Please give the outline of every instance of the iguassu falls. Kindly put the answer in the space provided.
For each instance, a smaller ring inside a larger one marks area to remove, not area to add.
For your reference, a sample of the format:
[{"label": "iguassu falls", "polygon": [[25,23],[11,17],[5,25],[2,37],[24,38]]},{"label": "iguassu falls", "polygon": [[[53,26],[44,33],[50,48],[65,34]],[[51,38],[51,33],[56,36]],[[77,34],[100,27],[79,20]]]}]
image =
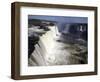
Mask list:
[{"label": "iguassu falls", "polygon": [[[82,64],[86,64],[88,63],[88,59],[87,42],[87,24],[85,23],[68,23],[64,24],[65,26],[65,28],[61,31],[59,31],[58,24],[57,22],[53,21],[43,21],[38,20],[40,21],[33,24],[29,25],[28,30],[28,65],[31,66],[46,66],[63,65],[67,65]],[[35,21],[37,21],[36,19]]]}]

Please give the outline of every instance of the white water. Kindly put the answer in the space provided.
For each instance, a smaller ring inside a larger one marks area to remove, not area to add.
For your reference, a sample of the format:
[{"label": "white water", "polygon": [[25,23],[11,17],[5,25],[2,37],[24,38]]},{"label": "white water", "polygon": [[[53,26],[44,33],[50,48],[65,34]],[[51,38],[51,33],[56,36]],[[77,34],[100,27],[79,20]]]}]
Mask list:
[{"label": "white water", "polygon": [[[72,45],[68,43],[64,43],[56,41],[56,39],[59,39],[60,37],[60,33],[59,33],[57,28],[55,27],[57,26],[49,26],[48,29],[49,27],[50,31],[48,31],[40,37],[39,43],[37,44],[40,44],[35,46],[36,50],[35,50],[33,54],[32,52],[33,57],[36,59],[39,66],[52,65],[61,65],[76,64],[80,64],[80,60],[84,60],[86,59],[82,58],[80,54],[79,54],[80,53],[76,51],[77,48],[81,48],[82,50],[86,50],[86,47],[82,46],[81,46],[78,44],[74,44]],[[79,55],[72,55],[74,54],[78,54]],[[40,45],[41,47],[38,46]]]}]

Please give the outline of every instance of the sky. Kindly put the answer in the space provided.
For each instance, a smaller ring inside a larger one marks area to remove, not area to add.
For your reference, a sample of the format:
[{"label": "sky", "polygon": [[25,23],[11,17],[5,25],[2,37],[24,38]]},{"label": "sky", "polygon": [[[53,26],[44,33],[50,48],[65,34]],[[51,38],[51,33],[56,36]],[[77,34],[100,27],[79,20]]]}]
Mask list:
[{"label": "sky", "polygon": [[40,15],[30,15],[29,14],[28,19],[37,19],[46,20],[53,21],[60,22],[63,23],[61,22],[66,23],[87,23],[88,22],[87,17],[74,17],[60,16],[54,16]]}]

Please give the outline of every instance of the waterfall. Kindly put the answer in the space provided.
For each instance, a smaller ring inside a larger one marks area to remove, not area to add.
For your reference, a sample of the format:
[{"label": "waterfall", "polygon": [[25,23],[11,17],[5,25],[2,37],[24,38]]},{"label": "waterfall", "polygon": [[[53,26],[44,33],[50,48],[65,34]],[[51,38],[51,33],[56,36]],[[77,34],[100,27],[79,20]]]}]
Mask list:
[{"label": "waterfall", "polygon": [[[61,34],[59,32],[57,26],[49,26],[47,27],[51,30],[49,31],[48,31],[44,34],[41,36],[40,37],[38,42],[35,46],[35,49],[32,54],[30,58],[29,59],[29,66],[45,66],[60,65],[64,65],[79,64],[86,64],[87,62],[87,46],[82,45],[78,43],[76,43],[73,41],[74,43],[72,44],[67,41],[66,40],[66,38],[62,38],[64,37],[61,38]],[[58,42],[60,41],[56,41],[59,39],[62,40],[66,41],[67,42],[66,43],[62,41]],[[67,35],[66,34],[67,39],[68,40],[69,40]],[[70,37],[71,39],[71,36]]]}]

